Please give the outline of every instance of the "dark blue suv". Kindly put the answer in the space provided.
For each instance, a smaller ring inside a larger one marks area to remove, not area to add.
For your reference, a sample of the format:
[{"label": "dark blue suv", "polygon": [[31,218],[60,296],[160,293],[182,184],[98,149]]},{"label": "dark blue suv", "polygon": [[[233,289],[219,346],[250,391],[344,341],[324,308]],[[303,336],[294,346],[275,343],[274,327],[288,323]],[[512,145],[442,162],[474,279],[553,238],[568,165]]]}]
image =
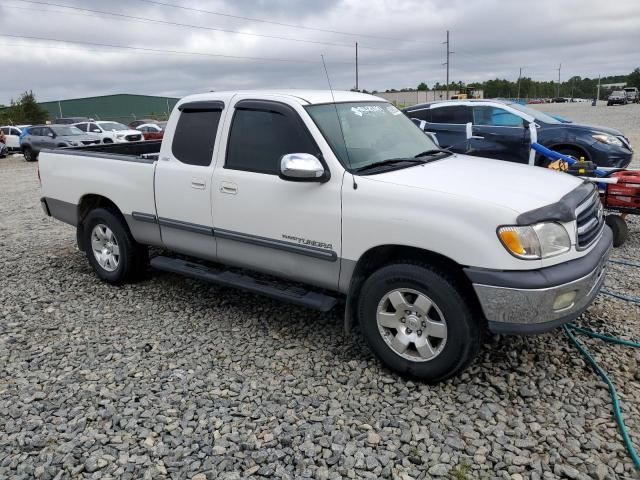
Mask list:
[{"label": "dark blue suv", "polygon": [[[537,125],[538,143],[567,155],[592,161],[598,166],[603,167],[624,168],[631,162],[633,153],[629,141],[622,132],[611,128],[582,125],[560,120],[541,112],[514,102],[508,102],[489,100],[452,100],[454,101],[434,102],[417,105],[404,109],[404,113],[424,130],[435,134],[441,147],[450,149],[456,152],[522,163],[528,163],[530,144],[529,124],[533,122]],[[472,123],[472,138],[467,140],[466,127],[467,123]],[[540,158],[537,162],[544,165],[544,160]]]}]

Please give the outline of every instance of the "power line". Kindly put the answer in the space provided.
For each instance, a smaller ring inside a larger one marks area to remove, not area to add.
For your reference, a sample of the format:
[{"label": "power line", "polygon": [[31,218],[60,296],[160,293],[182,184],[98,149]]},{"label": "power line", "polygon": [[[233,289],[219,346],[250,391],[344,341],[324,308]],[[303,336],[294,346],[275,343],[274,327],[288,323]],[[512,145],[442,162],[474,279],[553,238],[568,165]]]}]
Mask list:
[{"label": "power line", "polygon": [[385,40],[402,41],[406,41],[406,39],[374,35],[341,31],[337,30],[325,29],[303,25],[293,24],[257,18],[212,11],[193,7],[188,7],[152,0],[137,0],[139,1],[151,4],[191,11],[232,18],[256,22],[264,23],[293,28],[329,33],[358,37],[365,37]]},{"label": "power line", "polygon": [[[187,55],[222,58],[249,60],[271,62],[281,62],[307,64],[316,64],[319,62],[308,60],[302,60],[267,57],[259,57],[219,54],[199,52],[161,49],[153,48],[91,42],[71,40],[66,40],[44,37],[7,34],[0,34],[0,37],[4,37],[44,41],[65,43],[94,46],[148,52],[168,54]],[[352,62],[329,62],[331,63],[352,65]]]},{"label": "power line", "polygon": [[[146,23],[150,22],[159,24],[212,31],[264,38],[281,40],[321,45],[352,48],[352,44],[320,41],[318,40],[310,40],[291,37],[285,37],[274,35],[262,34],[217,28],[176,22],[124,14],[109,12],[98,10],[49,2],[34,0],[16,0],[21,2],[39,5],[51,6],[70,10],[81,11],[105,15],[120,19],[124,19],[130,21],[141,21]],[[362,48],[374,48],[378,50],[384,50],[393,51],[392,49],[388,49],[373,47],[361,47]]]}]

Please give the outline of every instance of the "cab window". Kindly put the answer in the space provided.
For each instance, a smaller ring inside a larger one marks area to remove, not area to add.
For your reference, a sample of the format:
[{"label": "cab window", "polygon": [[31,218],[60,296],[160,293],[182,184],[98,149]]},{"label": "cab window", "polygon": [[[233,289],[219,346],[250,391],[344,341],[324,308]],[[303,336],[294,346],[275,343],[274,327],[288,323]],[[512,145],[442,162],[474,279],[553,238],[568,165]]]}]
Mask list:
[{"label": "cab window", "polygon": [[242,108],[235,111],[230,133],[226,159],[225,168],[275,175],[279,174],[281,157],[291,153],[306,153],[317,155],[317,149],[306,130],[297,125],[288,115],[276,111]]}]

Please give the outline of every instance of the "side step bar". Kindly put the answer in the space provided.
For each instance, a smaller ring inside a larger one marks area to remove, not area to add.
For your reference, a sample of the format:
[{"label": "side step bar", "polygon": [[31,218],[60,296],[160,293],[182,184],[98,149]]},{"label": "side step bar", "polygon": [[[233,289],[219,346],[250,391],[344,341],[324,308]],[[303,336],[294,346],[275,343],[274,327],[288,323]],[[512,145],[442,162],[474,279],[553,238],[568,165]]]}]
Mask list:
[{"label": "side step bar", "polygon": [[191,278],[228,287],[239,288],[279,300],[325,312],[331,310],[337,303],[337,299],[324,294],[306,290],[302,288],[262,280],[230,271],[214,268],[180,259],[162,256],[158,256],[151,259],[150,263],[152,268],[159,270],[182,275]]}]

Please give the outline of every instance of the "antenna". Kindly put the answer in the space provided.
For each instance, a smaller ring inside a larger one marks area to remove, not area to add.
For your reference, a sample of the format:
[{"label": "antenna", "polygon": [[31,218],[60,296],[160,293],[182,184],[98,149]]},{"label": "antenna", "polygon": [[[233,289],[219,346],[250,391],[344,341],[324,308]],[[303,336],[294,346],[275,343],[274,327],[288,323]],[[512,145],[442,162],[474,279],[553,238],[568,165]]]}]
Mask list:
[{"label": "antenna", "polygon": [[356,182],[355,177],[352,172],[352,166],[348,149],[345,138],[344,133],[340,119],[332,87],[323,54],[321,54],[321,57],[324,69],[329,87],[331,95],[334,108],[335,109],[336,117],[343,141],[347,158],[347,162],[349,166],[349,170],[352,175],[353,184],[353,188],[355,191],[358,187]]}]

